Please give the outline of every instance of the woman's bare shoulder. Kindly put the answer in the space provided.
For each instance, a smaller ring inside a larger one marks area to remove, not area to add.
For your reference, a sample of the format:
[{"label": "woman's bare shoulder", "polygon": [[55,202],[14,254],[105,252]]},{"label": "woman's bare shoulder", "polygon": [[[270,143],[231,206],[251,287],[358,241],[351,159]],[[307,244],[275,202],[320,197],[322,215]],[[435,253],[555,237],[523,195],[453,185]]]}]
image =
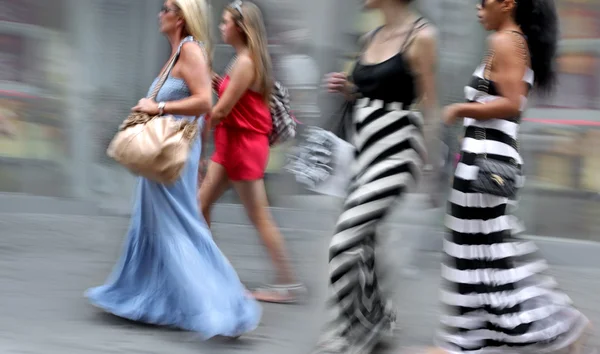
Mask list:
[{"label": "woman's bare shoulder", "polygon": [[181,46],[179,57],[179,60],[185,63],[195,64],[199,63],[203,63],[207,61],[207,54],[204,49],[199,43],[190,41],[185,43]]},{"label": "woman's bare shoulder", "polygon": [[512,51],[515,41],[514,40],[514,34],[506,32],[495,32],[487,37],[487,42],[488,48],[497,52],[499,51],[502,52]]},{"label": "woman's bare shoulder", "polygon": [[422,60],[435,62],[438,55],[438,36],[439,36],[437,28],[428,22],[424,27],[420,28],[415,34],[414,38],[414,42],[412,50],[415,59],[420,61]]},{"label": "woman's bare shoulder", "polygon": [[422,44],[429,45],[433,44],[433,45],[437,44],[439,36],[439,32],[437,28],[432,23],[427,22],[426,24],[415,33],[415,39],[414,37],[415,42]]},{"label": "woman's bare shoulder", "polygon": [[248,53],[241,53],[236,57],[235,62],[232,69],[237,71],[240,70],[246,71],[247,70],[253,70],[254,66],[254,62]]}]

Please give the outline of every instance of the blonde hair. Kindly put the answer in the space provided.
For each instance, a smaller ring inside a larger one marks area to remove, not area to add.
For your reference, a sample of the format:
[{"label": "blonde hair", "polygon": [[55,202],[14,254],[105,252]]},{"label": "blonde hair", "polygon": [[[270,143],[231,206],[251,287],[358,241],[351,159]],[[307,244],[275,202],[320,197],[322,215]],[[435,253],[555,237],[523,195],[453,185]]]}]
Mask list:
[{"label": "blonde hair", "polygon": [[241,7],[241,13],[235,8],[227,5],[226,10],[230,12],[237,25],[241,28],[245,35],[245,39],[250,55],[255,67],[255,77],[259,83],[259,92],[268,104],[273,89],[272,68],[271,59],[268,50],[267,35],[261,11],[255,4],[249,1],[243,1]]},{"label": "blonde hair", "polygon": [[191,36],[196,40],[202,42],[205,47],[208,57],[208,65],[211,66],[212,62],[212,44],[210,36],[209,11],[210,11],[208,3],[204,0],[173,0],[173,2],[180,11],[185,21],[185,30],[186,34]]}]

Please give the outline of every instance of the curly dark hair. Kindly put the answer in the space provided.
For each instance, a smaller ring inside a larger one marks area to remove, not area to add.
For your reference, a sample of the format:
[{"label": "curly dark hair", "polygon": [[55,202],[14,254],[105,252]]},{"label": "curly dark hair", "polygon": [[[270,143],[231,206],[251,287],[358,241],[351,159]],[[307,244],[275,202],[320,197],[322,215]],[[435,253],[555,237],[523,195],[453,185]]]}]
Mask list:
[{"label": "curly dark hair", "polygon": [[556,82],[556,77],[555,58],[557,50],[557,43],[559,35],[559,29],[558,18],[554,0],[519,0],[516,5],[515,16],[515,20],[525,34],[531,55],[531,65],[535,75],[535,86],[543,93],[548,93],[552,91]]}]

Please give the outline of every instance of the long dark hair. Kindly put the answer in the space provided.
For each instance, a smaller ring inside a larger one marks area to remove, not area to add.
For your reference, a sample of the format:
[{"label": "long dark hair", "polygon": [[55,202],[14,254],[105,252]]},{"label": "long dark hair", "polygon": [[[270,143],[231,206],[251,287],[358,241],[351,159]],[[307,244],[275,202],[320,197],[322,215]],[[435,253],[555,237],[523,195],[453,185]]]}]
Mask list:
[{"label": "long dark hair", "polygon": [[556,76],[555,59],[559,34],[558,18],[555,5],[554,0],[518,0],[516,4],[515,20],[525,34],[531,55],[531,64],[535,77],[535,86],[543,93],[548,93],[552,91],[556,82]]}]

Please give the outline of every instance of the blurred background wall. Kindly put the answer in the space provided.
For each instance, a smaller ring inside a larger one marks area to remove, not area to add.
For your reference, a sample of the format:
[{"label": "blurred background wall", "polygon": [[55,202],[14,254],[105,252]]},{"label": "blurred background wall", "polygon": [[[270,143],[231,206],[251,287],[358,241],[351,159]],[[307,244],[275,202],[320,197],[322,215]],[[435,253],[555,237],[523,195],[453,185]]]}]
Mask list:
[{"label": "blurred background wall", "polygon": [[[17,200],[24,210],[38,210],[42,204],[54,209],[57,204],[40,202],[49,198],[60,199],[68,212],[102,209],[109,212],[126,213],[130,207],[134,178],[106,157],[106,146],[130,108],[145,92],[168,55],[168,43],[157,31],[157,17],[162,1],[156,0],[0,0],[0,115],[14,127],[14,134],[0,136],[0,206],[15,209]],[[600,84],[600,1],[580,0],[557,0],[562,27],[559,64],[560,78],[556,95],[535,99],[523,122],[522,149],[526,159],[528,180],[519,213],[524,219],[529,233],[543,236],[596,239],[600,236]],[[362,12],[359,1],[335,0],[307,0],[302,2],[285,0],[257,0],[265,15],[277,78],[289,87],[299,119],[307,124],[323,125],[340,101],[319,91],[321,77],[327,71],[346,70],[356,50],[356,38],[381,23],[376,15]],[[485,34],[477,24],[473,3],[457,0],[419,0],[416,5],[440,30],[439,94],[443,104],[462,100],[463,87],[483,54]],[[220,42],[217,27],[226,0],[211,0],[213,33],[217,44],[215,51],[215,71],[222,71],[234,52]],[[273,150],[270,172],[281,169],[284,151]],[[286,185],[296,193],[304,192]]]}]

